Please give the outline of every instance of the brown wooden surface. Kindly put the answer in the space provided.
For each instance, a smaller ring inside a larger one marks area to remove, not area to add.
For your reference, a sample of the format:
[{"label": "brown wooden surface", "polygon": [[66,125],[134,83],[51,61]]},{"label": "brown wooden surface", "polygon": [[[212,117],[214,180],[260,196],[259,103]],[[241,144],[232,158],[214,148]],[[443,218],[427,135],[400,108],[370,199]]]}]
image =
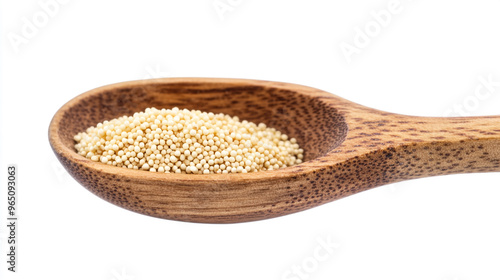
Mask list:
[{"label": "brown wooden surface", "polygon": [[[459,173],[500,171],[500,116],[443,118],[418,117],[393,114],[368,108],[314,88],[284,83],[248,80],[196,78],[168,78],[127,82],[105,86],[82,94],[65,104],[55,115],[49,127],[49,138],[53,151],[66,169],[79,183],[98,196],[114,204],[133,211],[160,218],[195,222],[224,223],[251,221],[281,216],[310,208],[378,186],[399,181],[430,176]],[[206,175],[164,174],[120,168],[94,162],[77,154],[74,148],[73,135],[99,122],[140,111],[148,107],[165,108],[175,107],[229,114],[257,123],[262,122],[295,138],[305,151],[305,162],[299,165],[277,170],[244,174],[212,174]]]}]

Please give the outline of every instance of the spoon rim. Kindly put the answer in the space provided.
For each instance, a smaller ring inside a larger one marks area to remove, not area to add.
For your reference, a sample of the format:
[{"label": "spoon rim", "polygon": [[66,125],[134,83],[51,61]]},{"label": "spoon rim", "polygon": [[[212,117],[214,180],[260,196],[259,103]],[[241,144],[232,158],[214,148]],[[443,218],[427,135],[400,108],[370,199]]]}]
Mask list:
[{"label": "spoon rim", "polygon": [[[105,174],[115,175],[119,174],[129,179],[142,181],[146,180],[155,181],[161,181],[170,180],[178,182],[192,182],[221,181],[233,181],[250,180],[254,181],[276,179],[296,176],[318,171],[323,168],[335,164],[330,160],[320,160],[330,157],[332,149],[317,157],[303,162],[299,164],[275,170],[244,173],[218,174],[186,174],[153,172],[124,168],[93,161],[80,155],[73,149],[71,149],[64,144],[58,132],[58,128],[63,118],[64,112],[87,98],[91,96],[100,94],[105,91],[122,87],[137,87],[149,85],[171,83],[203,83],[220,84],[249,85],[255,85],[273,88],[278,88],[289,89],[293,87],[295,93],[304,95],[314,98],[320,98],[319,102],[325,102],[328,107],[334,106],[320,97],[327,98],[328,101],[332,99],[341,99],[340,97],[325,91],[310,87],[291,83],[249,79],[223,78],[183,77],[181,78],[163,78],[127,81],[109,84],[95,88],[78,95],[62,105],[54,115],[49,126],[49,142],[53,150],[57,155],[66,159],[87,169],[96,170]],[[338,147],[347,139],[345,135]],[[343,119],[349,129],[348,123]]]}]

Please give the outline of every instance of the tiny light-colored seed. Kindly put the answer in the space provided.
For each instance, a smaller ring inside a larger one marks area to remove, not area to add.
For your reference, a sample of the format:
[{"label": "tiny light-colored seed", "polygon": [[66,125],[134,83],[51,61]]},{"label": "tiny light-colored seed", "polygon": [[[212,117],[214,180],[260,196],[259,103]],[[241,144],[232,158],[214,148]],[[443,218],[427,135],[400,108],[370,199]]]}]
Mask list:
[{"label": "tiny light-colored seed", "polygon": [[76,152],[81,155],[94,161],[126,168],[143,170],[152,172],[202,174],[210,174],[243,173],[277,169],[302,163],[304,155],[295,138],[290,138],[286,135],[261,123],[257,124],[227,115],[176,108],[159,110],[155,108],[148,108],[144,111],[100,123],[74,136]]}]

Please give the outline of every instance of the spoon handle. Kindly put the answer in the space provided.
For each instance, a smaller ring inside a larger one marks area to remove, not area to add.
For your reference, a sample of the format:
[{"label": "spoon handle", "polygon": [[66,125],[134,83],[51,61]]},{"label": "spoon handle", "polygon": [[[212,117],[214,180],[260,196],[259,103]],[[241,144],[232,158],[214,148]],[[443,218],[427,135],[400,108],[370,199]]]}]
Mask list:
[{"label": "spoon handle", "polygon": [[418,117],[394,114],[373,110],[357,110],[352,108],[343,112],[350,125],[346,140],[333,153],[341,156],[348,166],[355,167],[358,179],[366,184],[366,189],[385,184],[411,179],[438,175],[481,172],[500,172],[500,116],[438,118],[434,117]]},{"label": "spoon handle", "polygon": [[397,165],[405,167],[407,173],[411,171],[416,175],[421,172],[427,176],[460,173],[487,172],[500,171],[500,115],[490,117],[450,118],[421,118],[417,120],[414,127],[401,130],[404,146],[396,150],[406,154],[405,161],[398,160]]}]

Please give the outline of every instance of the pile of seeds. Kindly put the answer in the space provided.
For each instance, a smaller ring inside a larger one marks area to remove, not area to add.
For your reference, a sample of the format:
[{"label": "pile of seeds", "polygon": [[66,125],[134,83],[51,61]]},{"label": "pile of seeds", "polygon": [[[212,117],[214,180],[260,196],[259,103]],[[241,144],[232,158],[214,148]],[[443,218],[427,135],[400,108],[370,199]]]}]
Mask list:
[{"label": "pile of seeds", "polygon": [[240,122],[238,117],[177,108],[169,109],[161,109],[149,108],[142,112],[136,113],[132,116],[125,116],[98,124],[75,136],[76,143],[75,148],[79,154],[94,161],[125,168],[147,170],[153,172],[198,174],[221,173],[244,173],[277,169],[301,163],[303,158],[303,151],[299,146],[294,138],[289,139],[286,135],[261,123],[258,125],[244,120]]}]

